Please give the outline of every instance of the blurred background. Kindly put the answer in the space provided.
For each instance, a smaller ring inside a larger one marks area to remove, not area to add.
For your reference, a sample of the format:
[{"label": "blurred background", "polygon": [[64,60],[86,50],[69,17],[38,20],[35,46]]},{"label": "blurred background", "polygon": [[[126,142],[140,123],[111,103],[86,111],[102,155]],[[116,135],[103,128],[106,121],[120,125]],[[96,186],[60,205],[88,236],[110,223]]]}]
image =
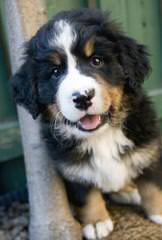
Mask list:
[{"label": "blurred background", "polygon": [[[57,12],[61,10],[70,9],[74,9],[82,7],[95,7],[112,12],[111,17],[121,23],[125,32],[129,35],[137,39],[139,42],[147,45],[150,53],[151,58],[152,72],[149,78],[145,83],[145,88],[146,90],[152,98],[158,114],[160,122],[162,118],[162,0],[82,0],[44,0],[47,7],[49,18]],[[10,80],[11,75],[10,66],[10,62],[8,56],[8,50],[5,38],[6,34],[5,25],[5,21],[3,5],[4,0],[0,0],[0,5],[0,205],[9,204],[15,198],[26,199],[26,181],[20,132],[14,103],[10,91]]]}]

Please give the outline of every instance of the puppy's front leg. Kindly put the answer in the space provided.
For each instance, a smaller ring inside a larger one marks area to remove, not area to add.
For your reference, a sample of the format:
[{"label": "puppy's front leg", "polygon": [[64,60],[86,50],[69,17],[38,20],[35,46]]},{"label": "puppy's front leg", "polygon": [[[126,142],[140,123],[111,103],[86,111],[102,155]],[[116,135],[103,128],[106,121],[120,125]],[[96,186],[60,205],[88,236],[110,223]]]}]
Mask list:
[{"label": "puppy's front leg", "polygon": [[83,234],[86,239],[102,239],[107,236],[112,232],[113,228],[113,223],[110,217],[107,208],[106,210],[105,202],[100,191],[94,188],[89,191],[89,192],[86,198],[86,202],[85,205],[80,208],[77,209],[79,218],[83,225]]},{"label": "puppy's front leg", "polygon": [[101,193],[98,189],[77,183],[66,181],[65,180],[68,196],[71,203],[72,203],[76,210],[76,216],[77,218],[81,223],[83,227],[83,236],[87,239],[103,239],[103,238],[108,236],[113,229],[113,223],[106,208],[104,199],[103,198]]},{"label": "puppy's front leg", "polygon": [[144,179],[140,179],[140,181],[137,181],[138,188],[141,198],[141,204],[146,212],[147,215],[150,220],[157,224],[162,224],[162,188],[154,181],[149,181]]}]

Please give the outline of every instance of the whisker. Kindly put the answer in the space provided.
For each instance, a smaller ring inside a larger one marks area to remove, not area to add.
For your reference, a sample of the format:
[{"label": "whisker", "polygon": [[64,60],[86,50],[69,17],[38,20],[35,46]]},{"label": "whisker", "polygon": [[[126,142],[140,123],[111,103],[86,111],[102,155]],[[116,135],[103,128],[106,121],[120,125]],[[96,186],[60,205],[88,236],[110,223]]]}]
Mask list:
[{"label": "whisker", "polygon": [[56,135],[56,131],[58,131],[60,127],[60,124],[63,123],[64,119],[61,112],[59,111],[56,115],[52,120],[50,123],[50,127],[51,133],[52,133],[54,138],[57,140],[58,140]]}]

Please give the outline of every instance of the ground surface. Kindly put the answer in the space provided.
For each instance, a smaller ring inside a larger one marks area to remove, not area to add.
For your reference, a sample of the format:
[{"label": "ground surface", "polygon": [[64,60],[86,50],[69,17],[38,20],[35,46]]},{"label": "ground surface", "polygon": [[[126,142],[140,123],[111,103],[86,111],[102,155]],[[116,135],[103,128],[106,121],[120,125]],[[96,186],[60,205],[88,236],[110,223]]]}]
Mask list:
[{"label": "ground surface", "polygon": [[[162,240],[162,227],[149,222],[148,220],[144,218],[144,215],[140,209],[134,207],[120,206],[114,205],[109,208],[115,227],[114,232],[109,236],[108,240]],[[3,209],[0,210],[0,240],[27,240],[28,238],[27,229],[28,231],[28,218],[29,220],[28,205],[26,204],[14,204],[7,211]]]},{"label": "ground surface", "polygon": [[0,210],[0,240],[26,240],[28,239],[27,235],[28,223],[28,215],[29,217],[28,209],[28,205],[26,204],[22,204],[14,203],[7,211],[2,208]]}]

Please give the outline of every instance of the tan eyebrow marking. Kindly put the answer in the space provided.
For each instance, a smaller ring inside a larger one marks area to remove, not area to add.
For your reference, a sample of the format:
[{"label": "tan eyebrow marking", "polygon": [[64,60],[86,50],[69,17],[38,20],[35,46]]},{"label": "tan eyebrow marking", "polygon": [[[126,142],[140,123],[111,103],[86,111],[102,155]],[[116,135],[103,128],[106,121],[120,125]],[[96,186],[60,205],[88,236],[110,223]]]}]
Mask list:
[{"label": "tan eyebrow marking", "polygon": [[94,50],[94,43],[92,39],[89,39],[86,43],[84,47],[84,52],[87,58],[88,57],[89,57],[93,54]]},{"label": "tan eyebrow marking", "polygon": [[61,63],[61,55],[60,57],[59,53],[52,53],[54,54],[50,55],[50,60],[56,65],[60,65]]}]

